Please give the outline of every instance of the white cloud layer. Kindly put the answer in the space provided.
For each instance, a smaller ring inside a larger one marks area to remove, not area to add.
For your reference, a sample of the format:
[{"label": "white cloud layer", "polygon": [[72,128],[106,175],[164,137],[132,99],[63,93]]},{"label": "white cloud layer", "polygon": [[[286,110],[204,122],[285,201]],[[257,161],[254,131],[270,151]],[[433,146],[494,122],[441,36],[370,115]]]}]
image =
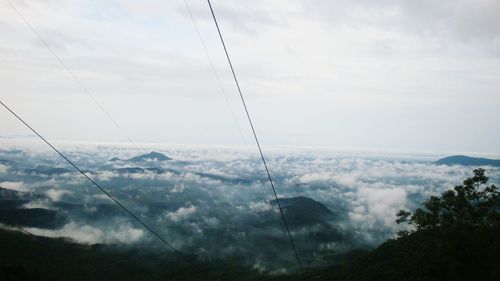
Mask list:
[{"label": "white cloud layer", "polygon": [[61,198],[66,194],[71,194],[73,193],[67,190],[49,189],[50,190],[46,191],[47,196],[53,201],[60,201]]},{"label": "white cloud layer", "polygon": [[51,230],[35,228],[28,228],[26,229],[36,235],[51,237],[62,237],[69,238],[77,242],[86,244],[107,243],[132,243],[138,241],[143,236],[144,232],[143,230],[134,228],[127,224],[121,225],[116,229],[109,229],[105,230],[89,225],[79,225],[75,223],[71,223],[64,225],[61,229],[55,230]]},{"label": "white cloud layer", "polygon": [[6,173],[8,171],[9,167],[9,166],[1,164],[0,165],[0,173]]},{"label": "white cloud layer", "polygon": [[[288,259],[285,255],[277,257],[275,250],[289,247],[276,206],[270,203],[274,198],[259,157],[243,149],[160,145],[143,146],[98,144],[98,145],[61,143],[61,148],[110,194],[179,249],[207,257],[247,256],[256,264],[272,263],[278,259]],[[316,200],[331,210],[332,214],[318,222],[310,220],[292,223],[292,231],[304,253],[319,254],[330,250],[341,252],[356,248],[373,247],[394,236],[396,231],[395,214],[400,208],[414,209],[429,196],[438,194],[460,183],[471,174],[475,167],[453,166],[438,166],[431,163],[443,155],[371,151],[364,152],[349,150],[298,148],[284,147],[266,151],[267,161],[279,196],[288,198],[302,196]],[[9,162],[9,172],[2,175],[0,186],[19,191],[31,191],[19,194],[27,202],[22,208],[44,208],[56,213],[63,221],[58,229],[29,228],[34,234],[52,237],[68,237],[82,243],[125,243],[140,242],[151,246],[156,240],[146,235],[144,230],[125,222],[124,213],[106,196],[76,173],[50,174],[46,167],[62,165],[54,154],[29,145],[20,149],[0,150],[0,159]],[[108,161],[112,158],[126,159],[154,149],[175,159],[171,161],[153,162]],[[485,167],[492,183],[500,184],[500,169]],[[248,255],[249,248],[254,251],[253,255]],[[300,210],[306,214],[311,210]]]},{"label": "white cloud layer", "polygon": [[175,222],[186,219],[187,218],[194,214],[196,211],[196,207],[194,206],[191,206],[187,207],[181,207],[174,212],[170,212],[165,215],[171,220]]},{"label": "white cloud layer", "polygon": [[0,186],[6,189],[8,189],[21,192],[27,192],[31,190],[21,181],[13,182],[6,181],[8,182],[0,182]]}]

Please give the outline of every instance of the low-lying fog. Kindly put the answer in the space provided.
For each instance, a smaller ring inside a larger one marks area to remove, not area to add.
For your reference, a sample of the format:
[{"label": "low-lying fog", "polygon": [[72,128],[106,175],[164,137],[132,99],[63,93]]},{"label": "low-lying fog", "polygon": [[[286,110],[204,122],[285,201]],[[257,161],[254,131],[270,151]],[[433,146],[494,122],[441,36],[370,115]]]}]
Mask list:
[{"label": "low-lying fog", "polygon": [[[214,147],[163,146],[85,145],[62,145],[63,152],[115,197],[184,253],[197,255],[203,258],[235,258],[262,270],[280,270],[294,260],[277,208],[272,202],[273,195],[256,150]],[[319,264],[327,261],[330,254],[344,252],[352,249],[373,247],[394,236],[397,228],[394,222],[396,211],[402,208],[413,209],[429,195],[439,193],[458,184],[472,173],[472,167],[433,165],[440,156],[332,150],[280,148],[266,150],[270,169],[280,198],[302,197],[294,200],[283,200],[285,211],[300,255],[306,264]],[[27,145],[4,145],[0,150],[0,181],[1,219],[22,225],[34,234],[52,237],[67,237],[81,243],[114,243],[124,245],[146,245],[151,248],[164,250],[157,240],[138,225],[71,167],[50,150]],[[500,169],[488,168],[487,173],[493,183],[500,182]],[[27,215],[18,209],[36,209]],[[156,154],[146,154],[152,151],[162,153],[166,158]]]}]

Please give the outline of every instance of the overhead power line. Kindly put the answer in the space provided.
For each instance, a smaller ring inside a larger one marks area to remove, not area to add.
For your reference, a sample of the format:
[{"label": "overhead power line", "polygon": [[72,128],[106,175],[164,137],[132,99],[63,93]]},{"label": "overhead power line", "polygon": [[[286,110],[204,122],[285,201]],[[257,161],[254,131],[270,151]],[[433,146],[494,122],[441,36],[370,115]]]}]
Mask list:
[{"label": "overhead power line", "polygon": [[112,123],[121,133],[129,142],[134,143],[132,139],[128,136],[124,130],[118,123],[105,109],[97,100],[92,94],[91,92],[72,70],[68,66],[48,43],[27,19],[16,7],[10,0],[5,0],[9,5],[29,28],[42,43],[50,52],[60,64],[63,68],[76,82],[79,86],[92,100],[97,106],[107,117]]},{"label": "overhead power line", "polygon": [[[23,119],[12,110],[1,100],[0,104],[4,107],[14,116],[52,149],[62,158],[72,166],[89,181],[110,199],[144,228],[169,248],[177,255],[196,268],[199,268],[193,261],[189,259],[178,250],[157,232],[126,207],[117,199],[115,198],[101,186],[91,178],[73,162],[40,134]],[[133,143],[134,142],[125,131],[97,100],[92,94],[92,93],[57,53],[40,34],[34,26],[23,15],[10,0],[5,0],[8,4],[16,13],[35,35],[40,41],[50,52],[60,64],[63,68],[76,82],[81,88],[92,100],[97,106],[107,117],[112,123],[121,133],[128,142]],[[18,226],[15,227],[21,231],[33,235],[24,229]]]},{"label": "overhead power line", "polygon": [[35,235],[29,231],[18,225],[13,224],[12,226],[20,231],[25,234],[28,235],[33,238],[36,239],[36,235]]},{"label": "overhead power line", "polygon": [[44,142],[62,158],[78,171],[82,175],[117,205],[144,228],[152,234],[157,238],[165,245],[169,248],[176,254],[184,260],[195,267],[198,266],[192,261],[185,256],[170,243],[143,221],[136,215],[126,207],[117,199],[91,178],[80,168],[72,161],[53,145],[40,134],[23,119],[18,115],[2,101],[0,101],[0,104],[22,123],[37,136]]},{"label": "overhead power line", "polygon": [[209,65],[215,77],[220,90],[223,96],[228,107],[241,138],[243,145],[248,149],[244,135],[229,101],[229,100],[222,84],[222,82],[207,48],[195,19],[187,1],[188,0],[184,0],[185,7],[188,13],[190,19],[196,32],[205,54],[209,63]]},{"label": "overhead power line", "polygon": [[232,63],[224,40],[216,17],[212,6],[210,0],[207,0],[207,2],[211,12],[220,39],[235,83],[242,103],[249,123],[263,163],[270,184],[279,209],[280,214],[287,233],[292,248],[298,264],[300,270],[302,273],[302,265],[296,247],[286,220],[284,214],[280,201],[277,194],[276,189],[274,184],[262,149],[257,135],[247,106],[243,95]]}]

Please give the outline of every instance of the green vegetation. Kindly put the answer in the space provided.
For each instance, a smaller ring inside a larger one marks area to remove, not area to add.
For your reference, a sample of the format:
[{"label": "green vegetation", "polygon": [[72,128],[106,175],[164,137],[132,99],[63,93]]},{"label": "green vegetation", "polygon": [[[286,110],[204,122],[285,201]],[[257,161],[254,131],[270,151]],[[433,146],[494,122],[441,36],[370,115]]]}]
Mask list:
[{"label": "green vegetation", "polygon": [[[134,280],[224,280],[258,280],[260,276],[257,272],[243,267],[234,261],[224,261],[216,260],[208,262],[194,262],[196,267],[181,260],[169,251],[154,251],[131,247],[121,248],[115,246],[97,245],[85,245],[77,244],[67,240],[37,237],[4,230],[0,230],[0,239],[2,246],[0,252],[0,281],[13,281],[24,280],[28,281],[57,280],[80,280],[84,281],[95,280],[119,281]],[[197,257],[189,257],[195,261]]]},{"label": "green vegetation", "polygon": [[398,218],[396,223],[407,223],[414,227],[411,231],[406,230],[399,232],[399,236],[405,236],[418,231],[432,231],[444,234],[479,232],[487,232],[499,228],[500,224],[500,216],[499,209],[500,197],[498,189],[495,185],[485,186],[488,181],[483,169],[474,170],[474,176],[465,180],[462,185],[456,186],[453,190],[449,190],[443,193],[440,197],[432,196],[423,204],[426,209],[418,209],[413,213],[401,209],[397,214]]},{"label": "green vegetation", "polygon": [[434,271],[445,279],[462,280],[500,280],[500,194],[498,188],[494,185],[487,185],[488,179],[485,175],[484,169],[475,169],[473,177],[467,178],[462,185],[458,185],[452,190],[445,191],[440,197],[432,196],[423,204],[424,208],[419,208],[413,213],[403,210],[397,213],[398,218],[395,222],[409,224],[410,230],[399,231],[400,241],[411,241],[417,239],[422,240],[417,244],[428,248],[427,253],[429,261],[427,267]]}]

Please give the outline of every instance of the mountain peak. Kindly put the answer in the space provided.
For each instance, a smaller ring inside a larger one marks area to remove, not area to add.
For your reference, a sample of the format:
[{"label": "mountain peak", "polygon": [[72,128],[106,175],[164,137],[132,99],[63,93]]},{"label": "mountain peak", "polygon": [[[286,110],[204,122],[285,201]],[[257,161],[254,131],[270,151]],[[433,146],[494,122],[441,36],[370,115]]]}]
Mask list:
[{"label": "mountain peak", "polygon": [[[300,197],[283,198],[279,198],[280,205],[285,213],[288,222],[293,225],[301,225],[313,223],[320,222],[332,216],[333,212],[323,204],[317,201],[307,197],[299,196]],[[276,200],[270,200],[271,205],[276,206],[277,203]]]},{"label": "mountain peak", "polygon": [[440,159],[434,162],[434,164],[441,165],[453,165],[474,166],[489,166],[500,167],[500,160],[481,158],[472,157],[461,155],[453,155],[455,156],[451,156]]},{"label": "mountain peak", "polygon": [[133,161],[135,162],[149,160],[166,161],[171,160],[173,159],[163,154],[158,152],[152,151],[152,152],[133,157],[134,158],[129,159],[129,161]]}]

